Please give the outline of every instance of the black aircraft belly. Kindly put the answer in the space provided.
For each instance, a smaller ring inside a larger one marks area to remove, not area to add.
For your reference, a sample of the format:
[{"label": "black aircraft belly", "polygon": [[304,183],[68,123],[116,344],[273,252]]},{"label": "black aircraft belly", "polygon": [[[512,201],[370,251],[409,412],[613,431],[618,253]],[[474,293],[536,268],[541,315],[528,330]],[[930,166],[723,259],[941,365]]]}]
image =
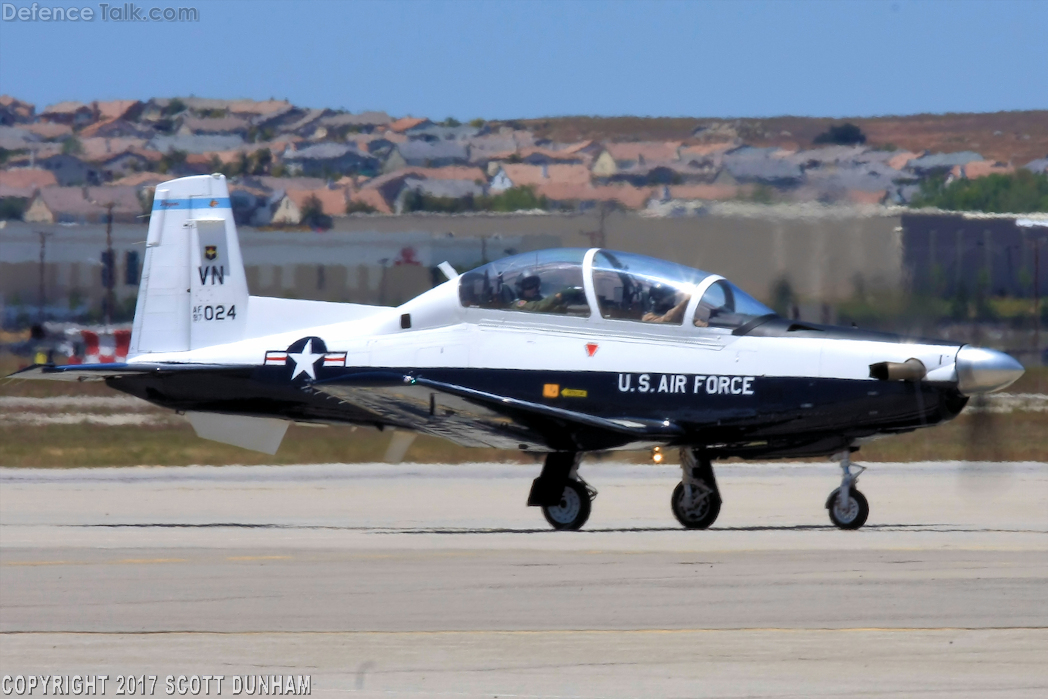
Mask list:
[{"label": "black aircraft belly", "polygon": [[[748,390],[713,394],[700,390],[700,382],[688,377],[687,391],[663,392],[655,388],[663,384],[658,373],[650,376],[651,391],[622,390],[631,383],[621,374],[598,372],[559,372],[454,368],[352,368],[320,366],[314,379],[300,376],[292,381],[286,367],[186,367],[106,377],[108,385],[167,408],[310,421],[401,427],[448,439],[464,446],[509,449],[582,451],[641,447],[652,444],[720,444],[723,454],[775,456],[820,450],[832,442],[910,430],[953,418],[966,402],[952,387],[934,384],[793,377],[753,377],[721,385]],[[543,395],[551,386],[557,389],[550,395]]]}]

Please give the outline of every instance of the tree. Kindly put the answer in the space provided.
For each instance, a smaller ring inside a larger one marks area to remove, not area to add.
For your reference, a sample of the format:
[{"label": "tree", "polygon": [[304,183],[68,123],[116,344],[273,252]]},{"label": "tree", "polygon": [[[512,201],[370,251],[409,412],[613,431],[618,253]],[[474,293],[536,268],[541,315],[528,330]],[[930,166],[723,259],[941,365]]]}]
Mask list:
[{"label": "tree", "polygon": [[991,213],[1019,213],[1048,212],[1048,174],[1036,174],[1023,169],[1011,174],[994,174],[975,179],[958,178],[947,184],[945,177],[932,177],[922,181],[919,191],[910,202],[910,207],[932,207],[955,211],[979,211]]},{"label": "tree", "polygon": [[347,203],[346,210],[346,214],[363,213],[369,214],[374,213],[378,213],[376,209],[370,205],[362,201],[356,200],[352,200]]},{"label": "tree", "polygon": [[79,155],[82,151],[82,143],[75,137],[71,136],[62,141],[62,153],[68,155]]},{"label": "tree", "polygon": [[311,228],[319,230],[327,230],[331,228],[333,224],[332,218],[324,213],[320,200],[314,194],[306,200],[301,211],[301,223]]},{"label": "tree", "polygon": [[469,126],[476,128],[482,128],[487,122],[482,118],[475,118],[469,122]]},{"label": "tree", "polygon": [[461,126],[461,122],[453,117],[449,116],[444,120],[443,125],[449,127],[456,127]]},{"label": "tree", "polygon": [[500,212],[507,212],[538,209],[546,210],[548,203],[544,196],[537,196],[532,186],[513,187],[493,196],[482,198],[479,203],[483,206],[485,210]]},{"label": "tree", "polygon": [[789,318],[793,316],[792,311],[796,301],[796,297],[789,280],[786,276],[781,276],[774,284],[772,288],[772,308],[781,316]]},{"label": "tree", "polygon": [[168,173],[185,165],[187,158],[188,152],[172,148],[162,156],[158,166],[158,171],[162,173]]},{"label": "tree", "polygon": [[5,197],[0,200],[0,220],[21,220],[28,203],[28,199],[21,197]]},{"label": "tree", "polygon": [[813,142],[819,144],[856,145],[865,144],[867,139],[859,127],[851,123],[845,123],[840,125],[830,126],[829,129],[816,137]]},{"label": "tree", "polygon": [[186,110],[186,105],[182,100],[176,97],[170,100],[167,106],[163,108],[161,112],[163,116],[172,116],[180,113]]}]

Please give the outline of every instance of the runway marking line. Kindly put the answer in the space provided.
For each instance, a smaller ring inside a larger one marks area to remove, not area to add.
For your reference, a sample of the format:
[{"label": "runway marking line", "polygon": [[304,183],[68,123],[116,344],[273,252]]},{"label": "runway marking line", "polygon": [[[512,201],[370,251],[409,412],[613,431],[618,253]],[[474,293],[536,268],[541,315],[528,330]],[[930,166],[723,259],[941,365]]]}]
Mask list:
[{"label": "runway marking line", "polygon": [[393,631],[371,630],[343,631],[292,631],[284,630],[262,631],[224,631],[202,630],[150,631],[46,631],[16,630],[0,631],[0,636],[11,635],[63,635],[118,636],[202,635],[221,636],[304,635],[335,636],[339,635],[352,636],[376,635],[393,636],[505,635],[599,635],[628,634],[632,635],[677,634],[766,633],[788,634],[811,633],[827,634],[848,633],[910,633],[1048,631],[1048,626],[1004,626],[1000,627],[848,627],[838,628],[816,627],[745,627],[723,628],[647,629],[601,629],[493,630],[476,629],[415,631]]},{"label": "runway marking line", "polygon": [[180,558],[157,558],[155,559],[130,559],[91,561],[16,561],[4,562],[0,565],[16,567],[54,566],[67,565],[115,565],[138,564],[182,563],[188,561],[188,559]]},{"label": "runway marking line", "polygon": [[226,560],[231,561],[248,561],[271,560],[288,560],[293,558],[291,556],[281,555],[262,555],[260,556],[235,556],[227,557]]}]

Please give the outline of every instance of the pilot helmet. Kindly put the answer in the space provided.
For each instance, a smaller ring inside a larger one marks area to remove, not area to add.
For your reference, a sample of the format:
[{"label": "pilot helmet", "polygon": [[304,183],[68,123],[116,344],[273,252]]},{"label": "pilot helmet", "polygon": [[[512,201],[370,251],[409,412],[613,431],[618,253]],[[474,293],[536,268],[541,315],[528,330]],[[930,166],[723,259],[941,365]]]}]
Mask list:
[{"label": "pilot helmet", "polygon": [[656,311],[664,311],[675,306],[674,301],[678,290],[673,286],[661,283],[656,283],[651,286],[649,290],[648,295],[651,310]]},{"label": "pilot helmet", "polygon": [[539,289],[541,285],[541,280],[539,276],[534,274],[530,274],[521,277],[517,283],[518,290],[522,292],[531,289]]}]

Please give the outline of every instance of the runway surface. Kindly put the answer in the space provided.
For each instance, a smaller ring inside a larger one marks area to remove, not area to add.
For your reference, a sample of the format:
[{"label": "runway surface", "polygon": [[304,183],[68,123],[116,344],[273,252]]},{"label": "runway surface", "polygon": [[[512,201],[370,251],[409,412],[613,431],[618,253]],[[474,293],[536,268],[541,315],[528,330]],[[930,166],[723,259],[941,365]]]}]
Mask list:
[{"label": "runway surface", "polygon": [[584,532],[551,532],[537,510],[522,506],[539,466],[333,465],[266,467],[0,470],[0,674],[156,674],[161,697],[165,675],[309,674],[312,694],[368,696],[758,697],[857,696],[1048,696],[1048,464],[875,464],[859,481],[872,506],[868,526],[855,533],[832,528],[822,503],[840,479],[833,464],[720,465],[717,471],[725,503],[714,530],[680,530],[670,512],[668,499],[680,471],[672,467],[584,463],[582,473],[600,492]]}]

